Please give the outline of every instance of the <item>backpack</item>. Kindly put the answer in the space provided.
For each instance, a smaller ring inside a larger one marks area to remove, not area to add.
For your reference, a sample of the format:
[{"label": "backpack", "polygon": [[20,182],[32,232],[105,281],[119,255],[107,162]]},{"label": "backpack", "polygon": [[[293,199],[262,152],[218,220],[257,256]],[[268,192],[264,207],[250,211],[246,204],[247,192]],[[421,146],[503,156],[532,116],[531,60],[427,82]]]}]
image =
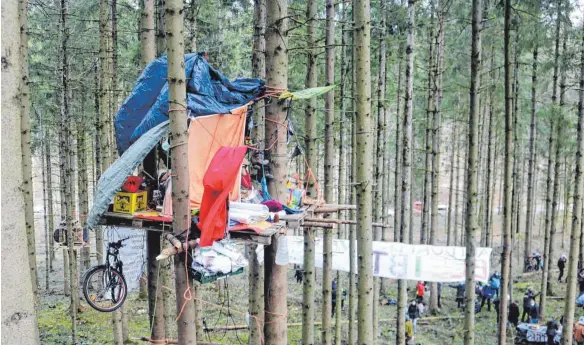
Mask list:
[{"label": "backpack", "polygon": [[411,305],[408,308],[408,313],[409,317],[413,319],[416,315],[418,310],[416,305],[409,304]]}]

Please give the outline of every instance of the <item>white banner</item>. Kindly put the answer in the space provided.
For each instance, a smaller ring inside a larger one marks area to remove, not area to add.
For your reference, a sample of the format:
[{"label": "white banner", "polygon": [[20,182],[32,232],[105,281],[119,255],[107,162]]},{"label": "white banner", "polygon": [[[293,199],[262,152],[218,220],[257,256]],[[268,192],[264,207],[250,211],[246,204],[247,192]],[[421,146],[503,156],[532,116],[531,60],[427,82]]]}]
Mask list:
[{"label": "white banner", "polygon": [[147,250],[146,243],[146,231],[133,228],[111,228],[106,231],[104,238],[104,256],[107,251],[107,246],[110,241],[114,242],[121,239],[129,237],[129,240],[123,242],[123,246],[119,252],[120,259],[123,263],[123,273],[130,293],[139,289],[139,282],[142,275],[143,266],[146,261]]},{"label": "white banner", "polygon": [[[413,245],[390,242],[373,241],[373,275],[386,278],[444,282],[457,282],[465,280],[465,261],[466,249],[462,247],[445,246]],[[349,241],[334,239],[332,265],[334,270],[349,272],[350,265],[349,248]],[[475,258],[475,279],[479,281],[487,281],[489,276],[491,248],[477,248]],[[288,236],[287,244],[289,263],[302,265],[304,252],[303,245],[303,236]],[[319,268],[323,268],[323,243],[322,238],[315,238],[315,265]]]}]

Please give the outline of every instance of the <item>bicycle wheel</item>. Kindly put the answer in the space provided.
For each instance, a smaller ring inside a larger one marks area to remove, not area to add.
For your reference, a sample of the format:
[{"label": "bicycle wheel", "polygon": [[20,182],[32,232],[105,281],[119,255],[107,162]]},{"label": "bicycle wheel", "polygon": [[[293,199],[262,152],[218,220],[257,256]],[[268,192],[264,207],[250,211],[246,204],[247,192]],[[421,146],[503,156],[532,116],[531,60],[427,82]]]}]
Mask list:
[{"label": "bicycle wheel", "polygon": [[112,312],[119,308],[125,301],[127,294],[127,286],[124,275],[112,268],[108,268],[104,265],[100,265],[93,267],[85,273],[83,281],[83,294],[88,304],[93,308],[101,312]]}]

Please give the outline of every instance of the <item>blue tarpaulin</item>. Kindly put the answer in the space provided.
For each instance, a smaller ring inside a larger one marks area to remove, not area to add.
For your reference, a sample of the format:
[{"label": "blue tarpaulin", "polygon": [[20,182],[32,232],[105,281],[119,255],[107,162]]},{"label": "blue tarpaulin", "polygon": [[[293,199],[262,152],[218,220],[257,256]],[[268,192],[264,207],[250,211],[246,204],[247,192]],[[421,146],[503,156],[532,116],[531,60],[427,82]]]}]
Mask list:
[{"label": "blue tarpaulin", "polygon": [[[250,102],[263,93],[264,89],[264,80],[252,78],[239,78],[231,81],[211,66],[201,54],[185,54],[185,68],[187,80],[187,106],[190,117],[195,117],[214,114],[227,114],[232,110]],[[167,58],[164,56],[152,62],[146,67],[136,83],[132,92],[120,107],[115,119],[115,129],[118,153],[121,155],[141,136],[157,125],[168,120],[168,107]]]}]

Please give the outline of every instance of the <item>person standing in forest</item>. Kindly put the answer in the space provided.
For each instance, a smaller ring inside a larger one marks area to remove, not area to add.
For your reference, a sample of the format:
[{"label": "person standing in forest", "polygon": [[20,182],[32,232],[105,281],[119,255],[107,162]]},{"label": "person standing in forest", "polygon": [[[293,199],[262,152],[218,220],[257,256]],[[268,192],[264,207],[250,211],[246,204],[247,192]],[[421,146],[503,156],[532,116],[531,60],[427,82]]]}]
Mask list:
[{"label": "person standing in forest", "polygon": [[514,327],[517,327],[519,320],[520,311],[519,306],[519,302],[520,301],[516,300],[510,305],[509,310],[508,319],[510,323],[514,325]]},{"label": "person standing in forest", "polygon": [[562,278],[564,275],[564,271],[567,260],[567,258],[565,254],[562,254],[557,263],[557,266],[559,270],[558,282],[562,283]]},{"label": "person standing in forest", "polygon": [[418,302],[418,303],[422,303],[424,299],[425,287],[424,283],[422,281],[418,281],[417,285],[416,286],[416,298]]},{"label": "person standing in forest", "polygon": [[523,298],[523,311],[521,319],[522,322],[525,322],[525,317],[527,316],[529,321],[529,311],[531,307],[531,302],[535,303],[535,299],[539,294],[538,292],[536,295],[531,287],[527,289]]}]

